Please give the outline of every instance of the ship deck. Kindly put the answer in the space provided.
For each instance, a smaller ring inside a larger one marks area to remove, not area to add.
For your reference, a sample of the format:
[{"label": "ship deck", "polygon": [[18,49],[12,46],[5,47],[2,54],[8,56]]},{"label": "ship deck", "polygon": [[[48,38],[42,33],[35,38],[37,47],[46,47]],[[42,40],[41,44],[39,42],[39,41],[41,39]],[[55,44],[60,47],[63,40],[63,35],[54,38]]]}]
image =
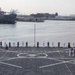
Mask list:
[{"label": "ship deck", "polygon": [[69,56],[69,49],[71,48],[51,48],[43,47],[45,48],[41,47],[39,48],[31,47],[27,47],[29,48],[23,47],[18,48],[16,47],[12,47],[12,48],[7,49],[9,50],[5,50],[5,48],[0,48],[0,75],[75,75],[75,57],[71,56]]}]

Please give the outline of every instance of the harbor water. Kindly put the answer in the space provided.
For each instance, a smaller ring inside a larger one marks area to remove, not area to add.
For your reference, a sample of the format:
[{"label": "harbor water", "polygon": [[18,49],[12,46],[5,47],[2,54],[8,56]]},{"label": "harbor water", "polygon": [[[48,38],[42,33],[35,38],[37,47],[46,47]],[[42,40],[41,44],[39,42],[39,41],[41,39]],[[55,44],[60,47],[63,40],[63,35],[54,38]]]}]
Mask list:
[{"label": "harbor water", "polygon": [[[4,42],[2,43],[6,42],[6,43],[10,42],[14,43],[15,41],[15,43],[19,41],[20,43],[24,42],[28,42],[29,44],[29,46],[34,46],[34,39],[36,44],[36,42],[39,42],[40,46],[44,45],[43,44],[43,42],[46,47],[46,43],[49,42],[50,42],[50,44],[51,46],[53,42],[55,46],[56,46],[59,41],[61,44],[61,45],[66,44],[66,46],[68,42],[71,42],[71,45],[74,45],[75,41],[75,21],[59,21],[47,20],[44,22],[17,22],[17,23],[13,25],[14,24],[0,24],[0,41]],[[34,33],[35,35],[35,40],[34,37]],[[34,27],[35,24],[35,28]],[[35,29],[35,33],[34,32]]]}]

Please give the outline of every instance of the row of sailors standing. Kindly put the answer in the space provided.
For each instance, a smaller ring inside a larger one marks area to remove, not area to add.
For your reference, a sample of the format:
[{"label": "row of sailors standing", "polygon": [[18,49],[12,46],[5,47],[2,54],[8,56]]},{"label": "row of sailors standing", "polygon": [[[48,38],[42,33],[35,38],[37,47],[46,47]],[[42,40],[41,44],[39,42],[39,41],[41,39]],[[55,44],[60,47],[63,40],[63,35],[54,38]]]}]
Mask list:
[{"label": "row of sailors standing", "polygon": [[75,54],[75,49],[71,48],[69,51],[69,56],[73,56],[74,58]]}]

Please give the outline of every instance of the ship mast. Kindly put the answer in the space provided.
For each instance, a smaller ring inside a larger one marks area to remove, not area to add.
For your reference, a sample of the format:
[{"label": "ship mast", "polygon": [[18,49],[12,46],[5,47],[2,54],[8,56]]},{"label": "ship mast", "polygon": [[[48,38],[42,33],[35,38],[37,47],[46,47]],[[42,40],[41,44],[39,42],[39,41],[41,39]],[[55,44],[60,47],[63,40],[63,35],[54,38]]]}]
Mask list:
[{"label": "ship mast", "polygon": [[0,14],[1,12],[1,6],[0,8]]}]

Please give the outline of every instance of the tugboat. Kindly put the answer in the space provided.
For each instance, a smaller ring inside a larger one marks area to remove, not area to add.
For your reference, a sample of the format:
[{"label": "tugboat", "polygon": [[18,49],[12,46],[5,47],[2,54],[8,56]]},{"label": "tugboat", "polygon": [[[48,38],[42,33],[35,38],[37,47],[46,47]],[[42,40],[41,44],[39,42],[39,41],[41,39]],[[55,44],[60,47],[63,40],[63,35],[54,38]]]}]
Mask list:
[{"label": "tugboat", "polygon": [[16,23],[16,19],[17,15],[14,10],[10,12],[8,12],[8,13],[1,10],[1,7],[0,9],[0,24],[15,24]]}]

